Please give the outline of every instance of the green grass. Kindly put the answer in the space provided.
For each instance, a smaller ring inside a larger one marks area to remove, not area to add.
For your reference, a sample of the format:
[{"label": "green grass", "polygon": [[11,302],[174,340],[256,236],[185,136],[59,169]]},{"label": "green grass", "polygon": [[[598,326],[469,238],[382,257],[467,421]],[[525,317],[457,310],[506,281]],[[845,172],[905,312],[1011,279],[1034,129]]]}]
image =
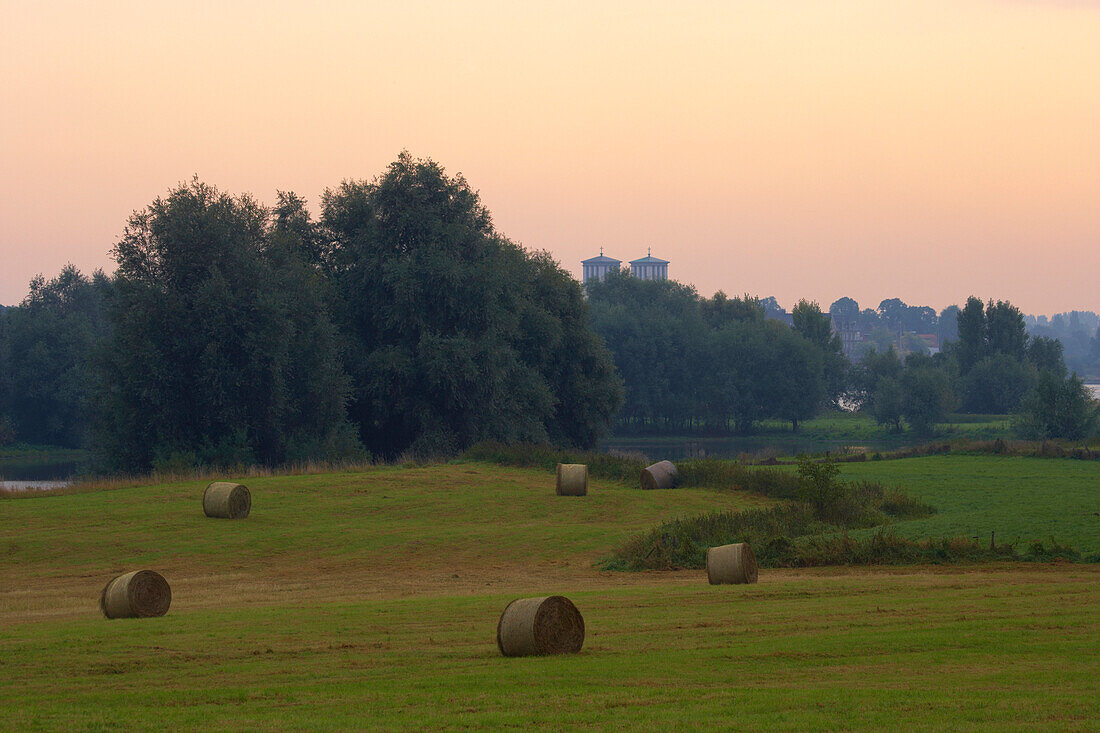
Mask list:
[{"label": "green grass", "polygon": [[[700,488],[645,492],[624,484],[594,480],[587,498],[555,497],[551,472],[466,463],[416,468],[383,467],[357,472],[252,478],[253,515],[241,522],[205,519],[199,505],[203,481],[0,500],[0,652],[6,684],[0,687],[0,728],[15,730],[217,729],[266,730],[517,728],[819,730],[1091,730],[1099,718],[1100,567],[1075,564],[1020,564],[876,571],[837,569],[763,571],[758,585],[710,587],[701,572],[599,572],[592,564],[626,538],[669,518],[773,504],[757,496]],[[1007,477],[1022,472],[1014,460],[1070,490],[1096,478],[1096,464],[1076,461],[950,456],[843,466],[845,479],[867,469],[895,470],[881,478],[946,509],[937,488],[945,472],[956,471],[956,483],[1021,500]],[[512,597],[567,594],[585,615],[587,638],[581,655],[557,658],[502,659],[494,644],[499,613]],[[157,568],[173,586],[172,609],[163,619],[105,621],[96,609],[97,592],[115,573],[140,567]]]},{"label": "green grass", "polygon": [[6,712],[5,727],[24,730],[221,729],[591,728],[789,730],[1089,730],[1100,715],[1095,639],[1100,632],[1098,575],[1080,570],[1023,574],[806,576],[742,587],[638,587],[569,593],[585,615],[588,640],[576,657],[508,659],[500,657],[493,641],[496,617],[513,594],[318,603],[242,609],[175,610],[162,619],[111,622],[95,619],[24,624],[0,632],[7,681],[0,698]]},{"label": "green grass", "polygon": [[253,517],[231,526],[204,518],[201,508],[202,481],[8,500],[1,502],[0,555],[19,567],[38,567],[43,574],[79,573],[103,568],[119,569],[136,564],[187,562],[214,569],[289,558],[386,563],[397,553],[405,563],[446,553],[450,558],[478,556],[489,546],[497,552],[553,560],[597,555],[604,547],[650,525],[655,518],[669,518],[715,508],[744,508],[764,501],[744,494],[718,494],[702,488],[676,492],[640,492],[618,483],[593,481],[590,496],[580,499],[554,495],[554,473],[466,464],[415,468],[380,467],[363,472],[247,479],[255,504]]},{"label": "green grass", "polygon": [[1086,555],[1100,555],[1100,462],[1020,457],[945,455],[887,461],[843,464],[841,477],[848,480],[870,480],[901,487],[909,495],[936,507],[937,513],[927,518],[900,521],[890,526],[901,536],[916,538],[961,535],[987,540],[992,531],[998,543],[1019,541],[1023,547],[1036,540],[1048,543],[1052,537],[1061,543],[1071,545]]}]

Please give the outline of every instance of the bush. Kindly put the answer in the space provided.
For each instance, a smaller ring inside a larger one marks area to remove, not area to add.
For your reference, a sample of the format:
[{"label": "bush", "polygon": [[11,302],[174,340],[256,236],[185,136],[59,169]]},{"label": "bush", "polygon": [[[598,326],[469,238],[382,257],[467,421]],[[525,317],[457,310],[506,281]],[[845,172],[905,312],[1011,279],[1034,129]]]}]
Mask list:
[{"label": "bush", "polygon": [[792,543],[788,561],[780,566],[801,567],[836,565],[891,565],[958,562],[969,562],[1019,559],[1011,545],[989,546],[967,537],[951,537],[916,541],[904,538],[886,530],[882,530],[871,535],[857,538],[846,534],[838,536],[811,537]]},{"label": "bush", "polygon": [[1081,559],[1080,553],[1074,548],[1059,543],[1053,537],[1049,548],[1044,546],[1042,542],[1035,542],[1030,545],[1024,555],[1027,560],[1043,562],[1061,561],[1077,561]]},{"label": "bush", "polygon": [[881,490],[877,496],[869,496],[865,486],[862,496],[853,485],[837,480],[840,470],[835,460],[827,456],[823,461],[817,462],[802,454],[798,459],[798,473],[801,479],[799,499],[810,505],[818,519],[843,526],[857,526],[867,521],[868,502],[881,497]]},{"label": "bush", "polygon": [[763,509],[756,509],[740,512],[717,512],[666,522],[644,534],[634,537],[618,549],[614,556],[600,564],[605,569],[625,569],[629,570],[701,568],[705,566],[705,554],[708,547],[738,542],[749,542],[753,547],[758,560],[767,567],[770,560],[767,552],[783,552],[783,546],[768,543],[775,539],[829,528],[815,520],[810,510],[804,505],[795,504]]},{"label": "bush", "polygon": [[676,464],[680,478],[680,486],[689,487],[695,486],[729,490],[743,490],[772,498],[785,499],[795,499],[799,497],[801,483],[799,478],[789,472],[766,468],[748,468],[738,462],[711,458],[685,460]]}]

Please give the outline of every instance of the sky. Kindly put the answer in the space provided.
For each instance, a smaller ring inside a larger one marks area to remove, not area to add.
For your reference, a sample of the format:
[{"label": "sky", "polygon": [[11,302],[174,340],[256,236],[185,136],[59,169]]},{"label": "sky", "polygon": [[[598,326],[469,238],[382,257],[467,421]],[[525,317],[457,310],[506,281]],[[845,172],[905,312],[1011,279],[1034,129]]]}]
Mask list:
[{"label": "sky", "polygon": [[296,191],[318,212],[322,191],[347,179],[373,179],[402,151],[435,160],[479,191],[499,231],[532,250],[546,250],[579,278],[581,261],[600,252],[627,261],[651,253],[670,261],[669,274],[703,293],[772,295],[789,308],[802,297],[824,306],[845,295],[870,308],[891,297],[940,309],[971,296],[1009,300],[1029,314],[1100,309],[1100,0],[796,0],[749,2],[360,2],[14,2],[0,0],[0,304],[18,304],[34,274],[54,275],[69,261],[85,271],[113,268],[109,253],[131,214],[191,177],[272,204],[279,190]]}]

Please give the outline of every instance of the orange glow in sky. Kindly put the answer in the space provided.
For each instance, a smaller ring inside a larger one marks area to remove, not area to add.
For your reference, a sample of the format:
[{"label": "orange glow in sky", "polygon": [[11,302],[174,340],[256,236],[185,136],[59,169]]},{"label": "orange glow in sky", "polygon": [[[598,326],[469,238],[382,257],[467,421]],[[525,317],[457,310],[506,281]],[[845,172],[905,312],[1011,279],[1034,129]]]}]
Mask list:
[{"label": "orange glow in sky", "polygon": [[1100,306],[1100,2],[1057,0],[796,0],[749,2],[267,2],[0,2],[0,304],[18,303],[35,273],[52,276],[68,261],[85,270],[112,267],[108,254],[129,214],[193,175],[222,189],[272,202],[277,190],[296,190],[318,212],[320,193],[346,178],[373,178],[402,150],[434,159],[478,188],[500,231],[529,248],[548,250],[572,272],[600,250],[625,261],[652,253],[671,261],[670,276],[710,293],[774,295],[789,309],[800,296],[827,304],[846,295],[871,308],[888,296],[939,309],[972,295],[1008,299],[1032,314]]}]

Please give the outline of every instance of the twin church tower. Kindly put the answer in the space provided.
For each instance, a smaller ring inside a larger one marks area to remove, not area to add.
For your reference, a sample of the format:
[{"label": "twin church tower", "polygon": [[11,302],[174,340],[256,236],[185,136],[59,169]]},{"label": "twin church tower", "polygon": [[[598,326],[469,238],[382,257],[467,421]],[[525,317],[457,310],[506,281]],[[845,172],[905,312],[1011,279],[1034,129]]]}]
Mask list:
[{"label": "twin church tower", "polygon": [[[650,250],[647,256],[630,262],[631,275],[642,280],[668,280],[668,261],[653,257]],[[620,269],[621,261],[617,259],[605,256],[602,247],[599,256],[582,261],[583,272],[582,277],[582,283],[586,283],[592,280],[602,281],[609,271]]]}]

